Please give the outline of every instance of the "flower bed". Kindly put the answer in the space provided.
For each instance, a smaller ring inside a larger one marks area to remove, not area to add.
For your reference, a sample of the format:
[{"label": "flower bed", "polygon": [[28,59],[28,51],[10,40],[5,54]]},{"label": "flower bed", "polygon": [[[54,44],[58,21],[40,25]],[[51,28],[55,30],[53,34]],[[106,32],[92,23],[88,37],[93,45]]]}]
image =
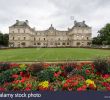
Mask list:
[{"label": "flower bed", "polygon": [[[76,63],[68,64],[53,64],[55,65],[47,64],[31,64],[33,65],[25,64],[8,64],[4,63],[0,64],[0,91],[27,91],[32,90],[32,91],[36,90],[45,91],[43,90],[54,91],[94,91],[109,91],[110,89],[110,74],[109,69],[110,65],[107,61],[104,65],[99,61],[98,62],[90,63],[86,63],[74,64]],[[101,71],[102,66],[104,66],[104,67]],[[107,63],[108,65],[105,64]],[[107,66],[109,67],[106,67]]]}]

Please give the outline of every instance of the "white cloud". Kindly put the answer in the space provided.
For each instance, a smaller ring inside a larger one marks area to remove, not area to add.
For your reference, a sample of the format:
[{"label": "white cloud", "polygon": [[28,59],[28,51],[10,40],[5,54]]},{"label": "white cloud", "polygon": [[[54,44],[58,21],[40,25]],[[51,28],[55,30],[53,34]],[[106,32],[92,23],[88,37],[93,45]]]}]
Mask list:
[{"label": "white cloud", "polygon": [[36,27],[36,29],[45,29],[49,27],[51,23],[55,26],[55,28],[63,30],[67,29],[68,27],[72,27],[74,23],[72,19],[69,17],[74,16],[75,20],[76,20],[80,21],[85,20],[87,24],[93,28],[93,36],[95,36],[97,35],[97,31],[107,23],[109,23],[110,21],[110,0],[105,0],[107,1],[101,0],[62,0],[23,0],[0,0],[0,30],[3,32],[8,32],[8,27],[16,22],[14,21],[17,20],[26,20],[26,19],[30,21],[30,25],[34,27]]}]

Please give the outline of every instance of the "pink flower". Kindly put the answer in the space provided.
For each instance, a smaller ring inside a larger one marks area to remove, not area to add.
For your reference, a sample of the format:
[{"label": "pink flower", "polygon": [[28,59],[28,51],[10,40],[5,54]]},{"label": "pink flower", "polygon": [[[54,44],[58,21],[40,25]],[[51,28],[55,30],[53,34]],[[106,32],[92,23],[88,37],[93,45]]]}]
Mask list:
[{"label": "pink flower", "polygon": [[5,91],[5,89],[1,87],[0,86],[0,91]]},{"label": "pink flower", "polygon": [[105,78],[109,78],[110,76],[110,75],[106,74],[101,77]]},{"label": "pink flower", "polygon": [[84,91],[86,90],[81,87],[80,87],[76,89],[78,90],[76,91]]}]

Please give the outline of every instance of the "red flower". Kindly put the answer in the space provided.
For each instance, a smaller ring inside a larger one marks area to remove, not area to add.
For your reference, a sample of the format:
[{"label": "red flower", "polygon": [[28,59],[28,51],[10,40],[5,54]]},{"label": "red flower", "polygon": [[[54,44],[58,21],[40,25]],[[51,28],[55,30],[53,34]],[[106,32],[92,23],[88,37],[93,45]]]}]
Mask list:
[{"label": "red flower", "polygon": [[61,76],[66,77],[67,77],[67,75],[64,71],[62,74],[61,72]]},{"label": "red flower", "polygon": [[85,72],[86,74],[90,74],[90,70],[86,70]]},{"label": "red flower", "polygon": [[68,86],[67,82],[66,84],[65,82],[63,85],[64,88],[67,88]]},{"label": "red flower", "polygon": [[61,68],[63,71],[65,67],[63,66],[61,66]]},{"label": "red flower", "polygon": [[84,85],[81,87],[77,88],[77,91],[85,91],[87,87],[88,86]]},{"label": "red flower", "polygon": [[54,77],[58,77],[61,73],[60,71],[56,73],[54,73]]},{"label": "red flower", "polygon": [[20,79],[21,84],[22,82],[23,84],[26,80],[26,78],[24,76],[21,81]]},{"label": "red flower", "polygon": [[106,87],[106,89],[110,91],[110,87]]},{"label": "red flower", "polygon": [[85,85],[83,85],[82,88],[85,89],[88,87]]},{"label": "red flower", "polygon": [[32,84],[27,84],[27,87],[30,88],[32,87]]},{"label": "red flower", "polygon": [[73,89],[69,87],[68,86],[68,91],[72,91]]},{"label": "red flower", "polygon": [[54,73],[54,77],[58,77],[59,75],[60,74]]},{"label": "red flower", "polygon": [[75,82],[73,82],[72,86],[77,86],[79,82],[77,81]]},{"label": "red flower", "polygon": [[103,82],[102,85],[106,87],[109,87],[110,86],[109,83],[105,82]]},{"label": "red flower", "polygon": [[24,77],[22,76],[24,76],[23,72],[20,72],[20,76]]},{"label": "red flower", "polygon": [[24,89],[27,91],[29,91],[32,90],[28,87]]},{"label": "red flower", "polygon": [[110,76],[110,75],[106,74],[101,76],[104,78],[109,78]]},{"label": "red flower", "polygon": [[90,89],[95,90],[96,89],[93,84],[90,84],[89,87]]},{"label": "red flower", "polygon": [[14,78],[18,78],[18,76],[19,75],[15,74],[11,76]]},{"label": "red flower", "polygon": [[85,91],[87,89],[80,87],[76,89],[78,90],[76,91]]}]

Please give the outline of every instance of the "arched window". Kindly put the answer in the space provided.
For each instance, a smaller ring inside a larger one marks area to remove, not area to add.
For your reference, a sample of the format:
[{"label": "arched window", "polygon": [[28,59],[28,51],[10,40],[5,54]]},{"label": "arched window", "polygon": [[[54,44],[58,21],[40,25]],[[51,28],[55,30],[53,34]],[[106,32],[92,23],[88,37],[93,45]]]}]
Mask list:
[{"label": "arched window", "polygon": [[80,44],[80,42],[77,42],[77,46],[81,45]]}]

